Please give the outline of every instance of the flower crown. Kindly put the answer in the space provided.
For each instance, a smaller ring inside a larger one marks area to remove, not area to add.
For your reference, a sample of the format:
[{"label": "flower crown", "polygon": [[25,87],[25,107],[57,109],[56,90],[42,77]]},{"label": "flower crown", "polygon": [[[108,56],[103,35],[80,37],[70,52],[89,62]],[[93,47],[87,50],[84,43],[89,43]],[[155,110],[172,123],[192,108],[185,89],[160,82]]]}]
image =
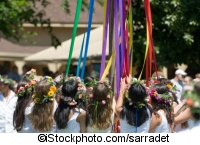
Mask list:
[{"label": "flower crown", "polygon": [[187,104],[190,108],[192,113],[196,113],[200,114],[200,97],[197,92],[198,91],[194,90],[194,87],[196,83],[195,81],[193,84],[189,85],[184,87],[184,91],[182,95],[185,97],[186,97],[186,102]]},{"label": "flower crown", "polygon": [[74,100],[82,99],[81,100],[85,101],[85,100],[84,96],[86,92],[86,88],[84,83],[82,82],[81,81],[80,77],[68,76],[69,77],[65,78],[65,82],[70,81],[68,80],[73,80],[77,82],[78,82],[78,86],[76,95],[72,98],[71,96],[61,96],[61,100],[62,99],[66,102],[70,102],[69,105],[72,104],[70,105],[75,105],[78,103]]},{"label": "flower crown", "polygon": [[34,102],[37,104],[41,104],[46,103],[49,101],[53,101],[57,88],[55,86],[56,84],[51,77],[47,76],[44,76],[44,77],[39,80],[41,81],[46,80],[50,83],[50,87],[48,92],[46,95],[45,94],[43,99],[36,96],[36,94],[33,94],[32,98],[34,98]]},{"label": "flower crown", "polygon": [[29,70],[31,71],[26,72],[26,75],[32,80],[33,80],[36,74],[36,70],[34,69]]},{"label": "flower crown", "polygon": [[[112,91],[111,87],[106,80],[104,81],[100,80],[102,81],[92,80],[94,81],[89,82],[88,86],[91,86],[89,88],[91,92],[90,93],[87,97],[88,97],[92,104],[93,103],[99,102],[103,105],[105,105],[108,101],[109,103],[109,101],[113,95],[113,91]],[[103,84],[107,86],[109,90],[108,93],[107,98],[104,100],[102,100],[98,101],[93,99],[93,90],[94,86],[98,85],[96,84]]]},{"label": "flower crown", "polygon": [[172,99],[173,101],[173,96],[171,92],[167,92],[163,94],[159,94],[156,90],[157,89],[153,88],[149,90],[149,88],[146,88],[149,96],[152,98],[156,99],[158,102],[163,103],[164,103],[171,106],[173,102]]},{"label": "flower crown", "polygon": [[26,94],[29,95],[27,94],[31,94],[33,90],[36,83],[36,82],[32,80],[30,83],[31,84],[26,84],[23,88],[22,86],[17,90],[16,95],[18,97],[22,97]]},{"label": "flower crown", "polygon": [[145,98],[144,102],[139,102],[133,101],[130,97],[129,99],[129,94],[128,94],[130,86],[130,85],[138,83],[142,85],[145,83],[143,80],[139,81],[135,78],[133,78],[131,82],[131,84],[129,84],[126,86],[124,94],[126,99],[131,107],[133,104],[135,108],[143,108],[141,107],[145,106],[145,101],[146,103],[147,101]]},{"label": "flower crown", "polygon": [[176,94],[178,90],[177,89],[176,85],[166,84],[167,88],[169,89],[171,93]]},{"label": "flower crown", "polygon": [[0,82],[4,82],[2,83],[12,85],[14,84],[14,82],[12,79],[6,78],[5,78],[0,75]]}]

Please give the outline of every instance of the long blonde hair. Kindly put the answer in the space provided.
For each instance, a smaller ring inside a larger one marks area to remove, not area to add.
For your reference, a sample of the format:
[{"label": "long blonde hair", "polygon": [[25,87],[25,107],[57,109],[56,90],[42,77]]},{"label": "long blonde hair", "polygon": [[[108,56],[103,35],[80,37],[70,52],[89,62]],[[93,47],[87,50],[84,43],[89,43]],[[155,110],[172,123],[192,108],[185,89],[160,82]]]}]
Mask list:
[{"label": "long blonde hair", "polygon": [[[54,103],[54,98],[53,101],[48,101],[44,103],[36,103],[33,108],[30,118],[31,119],[32,127],[37,131],[43,132],[48,131],[52,128],[54,121],[53,117]],[[36,84],[35,89],[35,96],[40,99],[43,100],[45,96],[49,91],[51,85],[50,84],[47,80],[43,80]]]}]

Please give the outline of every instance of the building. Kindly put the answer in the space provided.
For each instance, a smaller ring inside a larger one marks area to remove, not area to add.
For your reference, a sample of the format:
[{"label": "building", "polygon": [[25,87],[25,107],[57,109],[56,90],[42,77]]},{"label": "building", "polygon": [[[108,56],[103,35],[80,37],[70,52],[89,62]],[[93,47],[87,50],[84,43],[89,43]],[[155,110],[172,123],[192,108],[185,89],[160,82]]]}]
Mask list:
[{"label": "building", "polygon": [[[51,46],[51,39],[47,31],[48,30],[46,30],[39,26],[35,27],[34,25],[28,24],[24,24],[24,27],[25,31],[33,31],[37,32],[37,36],[32,37],[31,40],[35,42],[35,44],[28,44],[23,41],[17,42],[14,41],[10,39],[9,40],[2,38],[0,38],[0,65],[3,65],[7,67],[8,71],[11,71],[12,66],[17,66],[19,74],[23,73],[22,72],[22,68],[25,64],[29,66],[37,69],[38,73],[42,75],[42,68],[46,66],[50,68],[50,70],[54,71],[55,69],[55,64],[53,64],[48,62],[44,62],[38,63],[32,62],[26,63],[28,62],[23,61],[24,58],[30,55],[45,49]],[[53,32],[61,42],[65,41],[71,38],[73,27],[74,18],[76,9],[76,0],[70,1],[70,14],[68,14],[62,10],[61,5],[63,4],[63,0],[47,0],[51,3],[44,10],[47,18],[50,18],[51,22],[51,26],[53,27]],[[103,21],[103,7],[99,4],[96,1],[94,5],[95,9],[94,14],[93,13],[93,18],[92,29],[102,25]],[[88,18],[88,11],[86,10],[82,12],[81,11],[77,33],[77,35],[84,33],[86,31]],[[64,66],[58,65],[57,69],[62,70]],[[66,49],[66,53],[68,53],[67,51]]]}]

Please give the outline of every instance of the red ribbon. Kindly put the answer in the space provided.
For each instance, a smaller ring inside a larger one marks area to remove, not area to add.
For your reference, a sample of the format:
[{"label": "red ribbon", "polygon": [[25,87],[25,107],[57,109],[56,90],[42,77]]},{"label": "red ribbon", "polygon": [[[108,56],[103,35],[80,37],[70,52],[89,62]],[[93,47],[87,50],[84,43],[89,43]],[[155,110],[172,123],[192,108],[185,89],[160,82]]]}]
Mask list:
[{"label": "red ribbon", "polygon": [[154,68],[156,72],[157,79],[158,79],[157,68],[157,66],[155,54],[153,41],[152,32],[152,16],[151,11],[150,4],[149,0],[144,0],[145,11],[147,24],[149,29],[149,36],[150,40],[148,54],[146,60],[146,85],[149,86],[149,82],[151,77],[152,71],[152,58],[154,61]]}]

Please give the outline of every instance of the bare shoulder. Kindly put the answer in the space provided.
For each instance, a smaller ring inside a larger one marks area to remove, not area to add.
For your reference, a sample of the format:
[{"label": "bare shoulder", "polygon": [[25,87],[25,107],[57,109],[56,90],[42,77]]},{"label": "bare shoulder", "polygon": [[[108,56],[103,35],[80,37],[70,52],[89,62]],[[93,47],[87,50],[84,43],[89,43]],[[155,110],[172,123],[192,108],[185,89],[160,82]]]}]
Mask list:
[{"label": "bare shoulder", "polygon": [[86,119],[86,111],[85,110],[81,110],[76,120],[78,121],[76,122],[78,122],[82,121]]}]

